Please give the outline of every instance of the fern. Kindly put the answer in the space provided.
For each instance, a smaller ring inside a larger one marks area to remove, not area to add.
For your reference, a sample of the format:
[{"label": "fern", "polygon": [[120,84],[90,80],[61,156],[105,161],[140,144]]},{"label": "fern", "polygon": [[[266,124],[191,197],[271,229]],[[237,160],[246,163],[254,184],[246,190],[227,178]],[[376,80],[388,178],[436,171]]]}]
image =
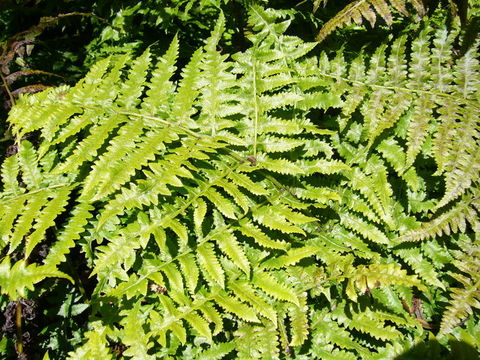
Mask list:
[{"label": "fern", "polygon": [[337,28],[345,25],[349,25],[353,22],[359,25],[361,25],[364,19],[368,21],[372,27],[374,26],[377,18],[377,14],[390,26],[393,22],[392,10],[395,10],[405,16],[409,15],[406,4],[408,3],[412,5],[419,14],[423,14],[425,12],[423,3],[419,0],[355,0],[351,2],[326,23],[322,27],[316,38],[317,41],[322,41]]},{"label": "fern", "polygon": [[459,257],[454,263],[461,272],[452,274],[452,275],[462,287],[456,287],[451,290],[451,300],[442,318],[439,335],[445,335],[461,324],[469,316],[473,313],[473,308],[480,308],[479,296],[480,294],[479,281],[478,256],[479,258],[478,236],[471,243],[467,242],[462,242],[463,252],[460,252]]},{"label": "fern", "polygon": [[65,278],[72,280],[69,276],[57,270],[52,270],[45,266],[38,266],[34,264],[27,265],[23,259],[16,262],[11,267],[11,260],[9,256],[6,256],[0,264],[0,282],[2,294],[6,294],[13,300],[15,300],[26,295],[26,290],[33,290],[35,284],[48,277],[58,277]]},{"label": "fern", "polygon": [[[32,122],[24,123],[22,111],[13,112],[11,119],[18,135],[38,129],[42,135],[39,154],[25,141],[17,157],[28,191],[22,204],[27,211],[20,212],[9,246],[12,253],[26,235],[25,255],[29,256],[35,245],[44,240],[45,231],[64,210],[68,196],[73,191],[80,193],[78,201],[65,228],[61,230],[44,266],[52,271],[67,259],[68,252],[79,241],[86,250],[96,241],[92,254],[93,266],[91,274],[98,282],[93,296],[109,295],[118,298],[137,299],[146,292],[148,280],[167,289],[168,293],[159,295],[154,310],[145,313],[138,302],[119,314],[125,324],[149,323],[150,331],[141,337],[157,335],[162,345],[170,333],[181,342],[196,334],[212,339],[209,322],[215,322],[217,334],[222,327],[221,314],[231,313],[236,322],[258,322],[261,316],[276,326],[278,307],[284,302],[300,305],[295,291],[261,267],[248,244],[251,236],[258,245],[272,252],[288,248],[288,243],[297,241],[294,234],[306,235],[303,226],[317,219],[303,213],[309,206],[296,209],[272,174],[294,175],[304,172],[308,164],[298,159],[269,157],[287,143],[296,149],[304,144],[282,131],[269,131],[280,135],[274,138],[262,130],[275,110],[287,108],[304,98],[296,84],[298,75],[287,67],[308,52],[313,46],[284,36],[286,22],[270,34],[267,24],[252,40],[257,44],[254,51],[248,51],[233,62],[215,50],[223,27],[221,18],[204,49],[199,49],[182,72],[182,78],[176,86],[164,73],[173,77],[179,42],[174,41],[149,80],[151,58],[148,51],[132,62],[126,56],[105,60],[94,67],[86,78],[73,88],[64,90],[68,94],[59,101],[55,89],[40,95],[37,103],[25,98],[27,106],[37,106],[39,113],[51,111],[49,101],[65,110],[42,125]],[[143,354],[147,359],[152,343],[136,339],[135,325],[127,325],[119,332],[106,323],[110,336],[118,337],[130,349],[124,354]],[[309,108],[303,104],[293,117],[287,114],[280,121],[290,123],[315,145],[316,141],[306,115]],[[18,167],[15,160],[9,160],[4,167],[5,196],[18,192],[11,178]],[[53,166],[42,173],[36,164],[58,148]],[[284,53],[294,51],[287,65],[281,54],[271,59],[267,51],[277,48]],[[299,247],[300,252],[282,266],[287,267],[312,253]],[[267,16],[259,7],[252,11],[252,22]],[[252,107],[238,106],[244,96],[253,96]],[[306,331],[299,329],[294,341],[299,344],[306,340]],[[99,214],[94,226],[86,234],[86,226],[94,214]],[[217,93],[203,85],[221,80]],[[163,98],[170,104],[156,101],[159,88],[164,92]],[[33,225],[33,233],[27,236],[38,212],[42,215]],[[256,156],[253,166],[249,166],[246,157]],[[1,220],[12,224],[16,217],[10,216]],[[135,254],[141,250],[146,254],[135,261]],[[237,78],[228,74],[227,69],[235,69]],[[116,85],[116,80],[124,76],[124,84]],[[98,337],[87,341],[106,341]],[[184,215],[193,213],[193,221]]]},{"label": "fern", "polygon": [[[333,61],[324,56],[319,57],[323,75],[310,74],[311,80],[323,85],[330,84],[346,101],[339,119],[339,128],[344,134],[334,137],[335,148],[351,169],[343,171],[347,179],[343,184],[342,203],[333,207],[338,214],[343,228],[355,232],[361,239],[394,247],[388,253],[399,258],[401,266],[407,266],[426,284],[445,291],[450,280],[442,275],[445,262],[450,263],[452,258],[438,261],[431,251],[435,239],[444,238],[450,245],[457,242],[454,234],[465,233],[471,236],[478,233],[478,216],[476,172],[478,164],[472,149],[478,147],[478,138],[472,126],[478,127],[478,118],[471,117],[478,107],[478,99],[471,91],[479,86],[469,73],[478,71],[476,63],[469,55],[454,61],[446,49],[451,48],[454,35],[442,29],[431,37],[432,29],[426,28],[412,41],[410,53],[403,37],[398,38],[389,49],[382,45],[368,60],[362,55],[348,65],[340,54]],[[455,289],[451,296],[457,299],[463,294],[467,300],[462,306],[448,305],[441,328],[450,331],[472,313],[478,304],[474,299],[475,281],[461,275],[463,286]],[[440,195],[428,198],[427,183],[440,174],[445,185]],[[356,287],[360,286],[357,280],[349,280],[345,292],[353,301],[358,299]],[[416,160],[419,156],[430,159],[433,165],[429,170],[420,169]],[[350,234],[348,245],[356,249],[370,250],[358,242],[352,242]],[[409,201],[406,205],[399,202],[401,191],[407,191]],[[462,253],[462,264],[474,259],[470,253]],[[363,292],[370,292],[375,284],[364,281]],[[349,321],[341,323],[361,331],[361,326]],[[415,247],[405,245],[405,241],[424,241]],[[384,304],[389,307],[396,302],[396,309],[400,312],[397,300]],[[457,81],[451,74],[457,73],[465,80]],[[415,210],[419,201],[423,204],[423,210]],[[331,237],[339,237],[340,233],[336,230]],[[455,278],[461,274],[454,272],[450,274]],[[444,69],[451,65],[450,73]],[[415,212],[424,216],[412,216]],[[447,334],[443,329],[441,335]],[[458,86],[467,83],[466,87]]]},{"label": "fern", "polygon": [[[221,16],[211,36],[182,69],[176,63],[181,44],[175,37],[163,57],[154,60],[149,50],[133,60],[129,55],[108,58],[96,64],[79,84],[21,98],[8,119],[17,138],[33,133],[38,137],[34,144],[22,139],[18,153],[2,162],[1,172],[0,237],[3,254],[0,272],[1,291],[13,300],[28,296],[45,277],[70,279],[68,263],[77,250],[84,255],[94,289],[84,294],[91,305],[91,325],[69,358],[112,357],[111,342],[122,344],[124,357],[152,358],[182,354],[190,358],[280,358],[285,357],[366,359],[394,356],[417,341],[427,338],[439,311],[443,312],[439,336],[452,332],[469,316],[478,320],[477,236],[479,211],[477,182],[478,110],[478,62],[475,48],[456,60],[452,58],[452,34],[427,28],[410,42],[404,35],[369,56],[363,53],[350,63],[340,53],[333,57],[308,55],[315,45],[284,34],[291,21],[287,13],[253,6],[250,11],[251,47],[229,58],[217,49],[226,21]],[[390,19],[385,5],[406,12],[404,2],[370,2],[381,16]],[[317,126],[318,108],[326,119],[334,114],[333,130]],[[51,249],[45,259],[29,265],[42,242]],[[409,309],[421,293],[428,306]],[[112,311],[104,317],[106,303]]]}]

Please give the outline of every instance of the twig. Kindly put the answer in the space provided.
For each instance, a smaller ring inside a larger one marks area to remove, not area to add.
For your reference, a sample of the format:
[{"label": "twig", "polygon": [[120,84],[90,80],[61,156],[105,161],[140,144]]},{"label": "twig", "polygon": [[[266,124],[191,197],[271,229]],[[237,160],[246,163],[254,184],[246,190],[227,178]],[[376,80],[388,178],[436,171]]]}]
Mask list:
[{"label": "twig", "polygon": [[2,80],[3,84],[4,87],[9,97],[11,104],[11,106],[15,105],[15,100],[13,95],[9,87],[5,77],[4,76],[0,70],[0,76]]},{"label": "twig", "polygon": [[23,339],[22,318],[22,313],[23,309],[22,307],[21,298],[17,301],[16,308],[16,338],[17,354],[20,355],[24,353],[23,348]]}]

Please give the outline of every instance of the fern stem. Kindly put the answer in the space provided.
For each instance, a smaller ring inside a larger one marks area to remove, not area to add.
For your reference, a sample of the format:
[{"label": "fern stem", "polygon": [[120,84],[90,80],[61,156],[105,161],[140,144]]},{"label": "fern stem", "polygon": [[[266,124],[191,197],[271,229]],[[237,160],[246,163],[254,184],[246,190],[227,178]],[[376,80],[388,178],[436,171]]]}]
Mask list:
[{"label": "fern stem", "polygon": [[22,318],[22,313],[23,309],[21,301],[21,297],[17,302],[16,307],[16,341],[17,353],[19,356],[24,353],[23,346],[23,339]]},{"label": "fern stem", "polygon": [[181,124],[169,122],[160,118],[154,116],[137,113],[126,111],[118,111],[120,112],[116,112],[116,114],[129,116],[133,116],[143,118],[145,119],[157,121],[168,126],[169,127],[175,126],[180,128],[187,133],[195,137],[200,138],[204,135],[200,134],[199,134],[189,129]]},{"label": "fern stem", "polygon": [[15,200],[19,199],[23,197],[27,197],[40,192],[45,191],[56,189],[64,187],[75,187],[81,184],[79,183],[74,183],[72,184],[58,184],[33,190],[23,194],[17,195],[7,199],[3,199],[2,201],[6,201]]}]

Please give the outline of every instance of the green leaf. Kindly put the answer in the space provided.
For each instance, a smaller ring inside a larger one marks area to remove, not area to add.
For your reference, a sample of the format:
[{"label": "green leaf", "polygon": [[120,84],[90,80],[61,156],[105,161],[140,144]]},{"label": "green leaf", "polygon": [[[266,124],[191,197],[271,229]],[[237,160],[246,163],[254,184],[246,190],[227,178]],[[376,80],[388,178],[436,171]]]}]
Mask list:
[{"label": "green leaf", "polygon": [[232,313],[242,319],[246,321],[253,322],[257,322],[259,321],[254,311],[249,307],[243,303],[234,298],[224,294],[219,294],[215,296],[216,302],[223,308],[227,311]]},{"label": "green leaf", "polygon": [[213,238],[217,243],[220,249],[243,271],[248,275],[250,272],[250,263],[245,254],[242,248],[234,234],[229,232],[221,232],[223,233],[216,234]]},{"label": "green leaf", "polygon": [[205,193],[205,195],[215,206],[222,214],[231,219],[236,219],[235,209],[231,202],[217,191],[213,188],[209,188]]},{"label": "green leaf", "polygon": [[16,194],[21,191],[18,183],[19,165],[19,160],[17,156],[10,156],[2,163],[1,170],[1,177],[3,185],[3,193],[9,193]]},{"label": "green leaf", "polygon": [[207,212],[207,206],[203,199],[199,198],[195,201],[194,208],[194,212],[193,216],[195,227],[195,231],[197,235],[201,237],[202,235],[202,230],[201,232],[203,222],[205,218],[205,216]]},{"label": "green leaf", "polygon": [[299,305],[299,301],[297,296],[293,290],[285,285],[279,282],[274,278],[266,272],[263,272],[258,270],[254,272],[252,279],[253,284],[258,287],[264,291],[269,295],[276,299],[288,301],[296,305]]},{"label": "green leaf", "polygon": [[197,247],[197,259],[201,269],[209,282],[213,281],[212,285],[217,284],[224,288],[225,284],[225,280],[224,271],[217,258],[213,245],[210,243],[206,243]]},{"label": "green leaf", "polygon": [[219,342],[214,345],[213,345],[208,349],[201,352],[195,359],[198,360],[217,360],[221,359],[227,355],[232,351],[234,350],[235,346],[235,344],[230,342],[226,343]]},{"label": "green leaf", "polygon": [[[288,221],[291,220],[285,216],[291,214],[300,217],[306,221],[311,221],[311,219],[307,217],[303,218],[301,214],[285,209],[282,211],[277,211],[277,208],[272,206],[264,206],[253,210],[253,216],[256,221],[261,224],[271,229],[278,230],[284,233],[296,233],[300,234],[305,235],[304,231],[291,223],[298,223],[293,218],[292,222]],[[301,224],[304,221],[300,221]]]},{"label": "green leaf", "polygon": [[193,254],[185,254],[178,259],[179,263],[187,285],[190,292],[194,293],[197,286],[199,275],[199,270],[194,258]]},{"label": "green leaf", "polygon": [[269,259],[262,263],[263,266],[268,269],[278,269],[292,265],[293,265],[305,258],[307,258],[317,253],[321,249],[311,246],[306,245],[302,247],[289,249],[285,255],[283,255]]},{"label": "green leaf", "polygon": [[35,189],[39,188],[42,178],[37,162],[37,154],[35,149],[32,144],[28,141],[22,141],[19,146],[18,158],[20,165],[22,173],[22,178],[26,185],[28,189]]},{"label": "green leaf", "polygon": [[241,221],[238,230],[246,236],[251,237],[255,240],[255,242],[264,247],[268,248],[286,250],[288,246],[286,242],[282,241],[277,241],[273,240],[269,237],[259,228],[253,224],[245,221]]},{"label": "green leaf", "polygon": [[34,231],[26,238],[25,256],[28,257],[37,244],[42,241],[46,231],[48,228],[55,225],[55,220],[59,214],[63,212],[67,204],[70,193],[72,189],[67,187],[63,187],[54,194],[53,197],[44,207],[41,212],[41,215],[37,219],[33,227]]},{"label": "green leaf", "polygon": [[275,324],[277,323],[277,314],[274,308],[263,299],[255,293],[254,289],[245,281],[237,281],[228,285],[241,300],[250,304],[256,312],[265,317],[271,321]]}]

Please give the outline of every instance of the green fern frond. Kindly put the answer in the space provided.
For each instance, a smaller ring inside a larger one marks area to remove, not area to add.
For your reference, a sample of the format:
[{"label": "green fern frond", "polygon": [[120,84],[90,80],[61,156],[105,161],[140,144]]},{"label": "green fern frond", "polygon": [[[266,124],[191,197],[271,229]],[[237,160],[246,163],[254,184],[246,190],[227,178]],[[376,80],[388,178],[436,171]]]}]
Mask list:
[{"label": "green fern frond", "polygon": [[478,200],[475,195],[469,194],[463,196],[460,202],[459,202],[452,208],[442,214],[427,222],[421,224],[419,228],[410,230],[405,234],[399,237],[399,241],[418,241],[443,235],[444,234],[448,235],[460,232],[465,232],[468,225],[470,225],[477,233],[480,228],[480,224],[478,214],[479,209]]},{"label": "green fern frond", "polygon": [[315,254],[319,249],[315,247],[309,245],[298,248],[293,248],[288,250],[287,254],[277,257],[269,259],[263,263],[264,267],[270,269],[277,269],[288,266],[293,265],[305,258],[307,258]]},{"label": "green fern frond", "polygon": [[389,340],[398,339],[402,334],[394,326],[386,325],[385,321],[392,319],[382,319],[377,312],[367,308],[363,311],[360,310],[352,306],[347,306],[350,313],[348,316],[340,312],[345,311],[347,305],[341,303],[332,313],[332,318],[337,320],[342,325],[349,329],[359,331],[380,340]]},{"label": "green fern frond", "polygon": [[278,249],[287,249],[287,243],[281,240],[280,241],[272,239],[267,235],[258,227],[253,224],[246,222],[242,222],[240,227],[237,229],[246,236],[251,237],[260,245],[267,248]]},{"label": "green fern frond", "polygon": [[51,247],[49,252],[43,263],[46,266],[55,267],[65,261],[65,255],[69,253],[70,249],[75,246],[75,241],[80,239],[81,235],[85,230],[85,227],[92,216],[93,206],[86,203],[79,203],[72,212],[72,214],[67,224],[58,237],[56,243]]},{"label": "green fern frond", "polygon": [[11,300],[14,301],[21,297],[25,297],[27,288],[29,290],[34,290],[34,285],[48,277],[54,277],[65,278],[73,282],[73,280],[67,275],[57,270],[53,270],[45,266],[38,266],[35,264],[28,265],[24,260],[17,261],[11,267],[11,261],[9,256],[5,256],[0,265],[0,290],[2,294],[8,295]]},{"label": "green fern frond", "polygon": [[478,235],[472,242],[462,241],[462,250],[454,263],[460,271],[459,273],[452,273],[451,276],[455,278],[462,287],[455,287],[451,289],[450,295],[451,299],[447,308],[442,317],[439,336],[449,334],[454,328],[458,326],[469,316],[474,312],[474,308],[480,309],[480,268],[479,264],[480,254]]},{"label": "green fern frond", "polygon": [[242,270],[248,275],[250,272],[250,263],[235,235],[230,232],[222,232],[224,233],[215,234],[213,239],[216,241],[220,249]]},{"label": "green fern frond", "polygon": [[256,294],[254,289],[250,286],[248,282],[244,281],[239,281],[231,284],[230,285],[231,288],[238,297],[243,301],[251,305],[254,310],[259,314],[268,319],[275,324],[277,323],[277,314],[276,310],[261,297]]},{"label": "green fern frond", "polygon": [[113,359],[113,355],[110,353],[108,343],[107,337],[108,331],[107,327],[103,326],[100,321],[96,321],[91,324],[92,329],[85,333],[86,342],[82,346],[78,347],[75,351],[69,353],[68,360],[85,360],[90,359],[93,357],[100,356],[104,359],[108,360]]},{"label": "green fern frond", "polygon": [[289,316],[291,320],[291,326],[292,338],[290,344],[292,346],[298,346],[303,344],[307,339],[309,333],[309,329],[308,308],[306,301],[306,296],[299,297],[300,302],[299,306],[293,306],[289,308]]},{"label": "green fern frond", "polygon": [[237,357],[247,359],[280,359],[280,343],[277,329],[271,324],[266,325],[264,324],[259,325],[243,323],[235,332],[236,339],[238,339],[236,345],[237,353]]},{"label": "green fern frond", "polygon": [[122,343],[128,347],[123,354],[124,356],[140,357],[147,360],[153,360],[154,356],[148,354],[149,349],[153,346],[153,342],[149,340],[144,331],[143,326],[147,315],[143,313],[140,302],[137,302],[132,309],[121,312],[120,315],[124,315],[120,323],[122,327],[121,335]]},{"label": "green fern frond", "polygon": [[[367,355],[371,352],[356,341],[348,330],[341,326],[336,321],[332,321],[332,317],[324,312],[318,312],[313,315],[312,323],[313,335],[313,339],[318,345],[322,345],[326,347],[330,344],[333,344],[342,349],[349,350],[354,350],[363,355]],[[313,352],[320,356],[320,354],[324,356],[329,356],[326,349],[318,349],[314,348]],[[354,353],[343,351],[344,356],[355,356]],[[331,355],[338,356],[339,353]]]},{"label": "green fern frond", "polygon": [[202,270],[204,270],[204,275],[209,282],[213,285],[218,284],[223,288],[226,285],[224,284],[225,280],[224,271],[219,262],[215,254],[213,246],[209,243],[205,243],[197,249],[197,259],[200,265]]},{"label": "green fern frond", "polygon": [[26,238],[26,242],[24,252],[26,257],[28,257],[37,244],[42,241],[46,231],[48,228],[55,225],[55,220],[59,214],[63,212],[67,204],[72,189],[68,187],[61,188],[52,195],[52,199],[46,203],[43,209],[41,210],[42,216],[38,218],[33,226],[33,231]]},{"label": "green fern frond", "polygon": [[275,299],[288,301],[296,305],[299,305],[298,297],[293,290],[278,282],[270,275],[266,272],[258,270],[254,272],[252,279],[252,283],[264,291],[269,295],[275,298]]},{"label": "green fern frond", "polygon": [[388,244],[389,240],[385,234],[374,225],[369,223],[365,221],[361,218],[353,214],[343,210],[340,214],[341,224],[345,227],[361,235],[367,239],[380,244]]},{"label": "green fern frond", "polygon": [[410,265],[415,272],[430,285],[444,289],[445,287],[443,283],[439,280],[440,276],[433,265],[425,258],[419,249],[412,248],[410,249],[401,249],[394,251],[396,255],[400,257],[409,265]]},{"label": "green fern frond", "polygon": [[209,348],[209,349],[203,351],[194,359],[199,360],[218,360],[229,354],[235,347],[236,346],[232,343],[217,343]]},{"label": "green fern frond", "polygon": [[119,96],[116,100],[125,110],[135,109],[140,102],[140,99],[144,89],[146,79],[147,69],[149,68],[151,61],[151,56],[149,50],[146,50],[141,56],[134,60],[133,64],[132,64],[127,78],[122,85]]},{"label": "green fern frond", "polygon": [[[34,222],[43,206],[48,202],[49,193],[45,191],[40,191],[29,196],[24,206],[16,209],[14,209],[14,217],[19,216],[15,224],[13,235],[9,240],[10,242],[10,247],[9,252],[12,253],[18,247],[25,237],[30,231]],[[6,218],[12,218],[12,214]]]}]

